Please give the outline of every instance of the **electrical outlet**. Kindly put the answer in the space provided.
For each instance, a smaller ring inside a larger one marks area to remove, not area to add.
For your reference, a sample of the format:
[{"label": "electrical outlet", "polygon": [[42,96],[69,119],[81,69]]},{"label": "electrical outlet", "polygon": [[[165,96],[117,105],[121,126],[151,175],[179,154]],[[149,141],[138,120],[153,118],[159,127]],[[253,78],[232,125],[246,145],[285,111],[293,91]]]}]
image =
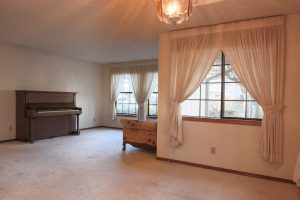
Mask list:
[{"label": "electrical outlet", "polygon": [[93,119],[94,123],[96,120],[95,116]]},{"label": "electrical outlet", "polygon": [[216,154],[216,147],[211,147],[211,154],[214,155]]},{"label": "electrical outlet", "polygon": [[12,126],[9,126],[9,130],[10,132],[14,129],[13,128]]}]

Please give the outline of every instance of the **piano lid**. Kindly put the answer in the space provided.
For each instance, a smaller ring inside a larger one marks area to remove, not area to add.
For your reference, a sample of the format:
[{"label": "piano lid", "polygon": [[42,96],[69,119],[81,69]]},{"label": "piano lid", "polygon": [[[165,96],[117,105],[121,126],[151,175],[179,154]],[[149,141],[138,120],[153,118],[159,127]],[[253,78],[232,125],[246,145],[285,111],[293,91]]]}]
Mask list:
[{"label": "piano lid", "polygon": [[64,93],[68,94],[69,93],[76,94],[79,92],[73,92],[59,91],[45,91],[31,90],[17,90],[14,92],[18,92],[33,93]]}]

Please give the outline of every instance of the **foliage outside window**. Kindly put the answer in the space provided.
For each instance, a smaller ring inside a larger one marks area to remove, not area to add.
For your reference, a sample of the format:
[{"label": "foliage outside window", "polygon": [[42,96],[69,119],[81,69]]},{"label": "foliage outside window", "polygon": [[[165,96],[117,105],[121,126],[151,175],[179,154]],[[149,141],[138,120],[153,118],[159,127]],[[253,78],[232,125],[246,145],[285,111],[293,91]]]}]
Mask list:
[{"label": "foliage outside window", "polygon": [[[132,90],[130,86],[129,79],[130,78],[126,76],[122,85],[122,87],[119,95],[117,101],[117,115],[127,115],[136,116],[137,114],[138,109],[138,105],[136,101]],[[158,92],[156,88],[153,93],[150,96],[148,102],[148,116],[155,117],[157,116]]]},{"label": "foliage outside window", "polygon": [[181,107],[182,115],[198,117],[213,118],[227,118],[250,119],[262,119],[263,113],[261,106],[255,101],[241,83],[230,64],[223,53],[221,51],[202,84],[200,86],[187,100],[183,102]]}]

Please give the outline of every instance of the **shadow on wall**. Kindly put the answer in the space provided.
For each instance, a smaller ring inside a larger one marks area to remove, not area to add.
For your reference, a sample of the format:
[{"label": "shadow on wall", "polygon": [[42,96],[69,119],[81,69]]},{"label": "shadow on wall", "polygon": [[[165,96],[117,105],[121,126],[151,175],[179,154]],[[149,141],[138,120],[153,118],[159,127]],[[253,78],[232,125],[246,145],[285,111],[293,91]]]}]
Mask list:
[{"label": "shadow on wall", "polygon": [[15,139],[16,135],[15,130],[15,126],[16,122],[15,117],[15,91],[11,90],[0,90],[0,141],[5,140]]}]

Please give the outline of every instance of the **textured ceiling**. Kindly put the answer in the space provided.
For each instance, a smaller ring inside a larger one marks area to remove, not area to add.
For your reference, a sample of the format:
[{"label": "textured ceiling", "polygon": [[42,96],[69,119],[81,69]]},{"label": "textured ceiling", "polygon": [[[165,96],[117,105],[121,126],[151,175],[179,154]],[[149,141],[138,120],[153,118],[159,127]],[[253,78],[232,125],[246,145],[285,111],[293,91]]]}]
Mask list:
[{"label": "textured ceiling", "polygon": [[[86,61],[101,63],[107,63],[140,60],[157,58],[158,37],[160,33],[174,29],[173,26],[164,24],[157,19],[154,6],[152,0],[0,0],[0,43],[20,46],[61,55]],[[300,0],[198,0],[198,6],[193,9],[193,16],[189,21],[175,27],[175,29],[233,21],[282,14],[291,14],[300,13]]]}]

